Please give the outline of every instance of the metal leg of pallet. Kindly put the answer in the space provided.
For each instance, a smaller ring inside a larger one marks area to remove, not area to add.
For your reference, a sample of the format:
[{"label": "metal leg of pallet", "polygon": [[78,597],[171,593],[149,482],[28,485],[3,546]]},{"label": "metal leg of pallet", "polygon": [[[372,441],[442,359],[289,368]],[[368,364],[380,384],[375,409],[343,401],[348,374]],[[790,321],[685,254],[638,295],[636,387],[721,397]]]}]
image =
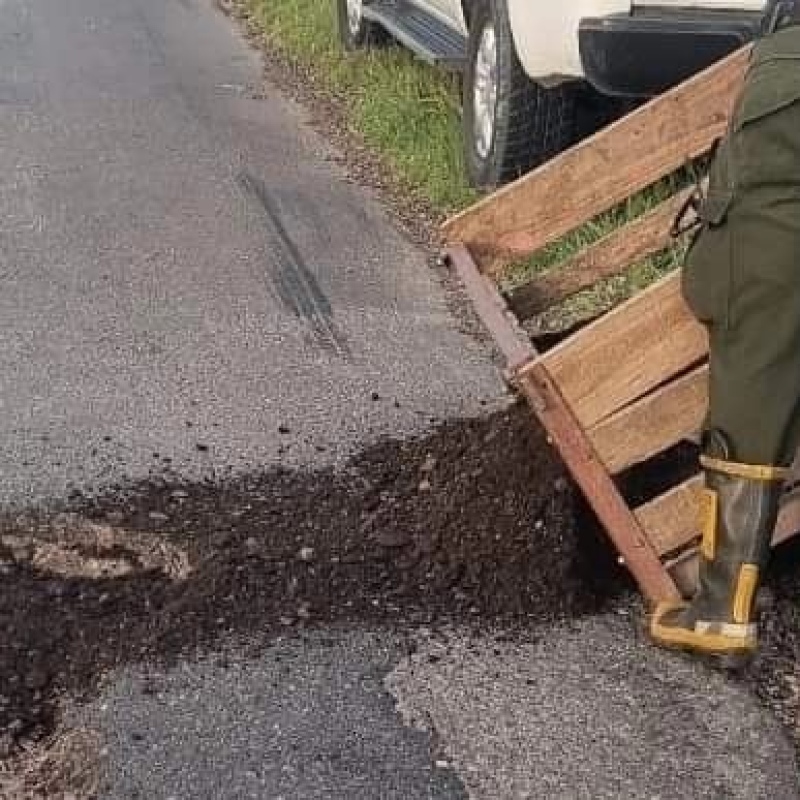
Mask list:
[{"label": "metal leg of pallet", "polygon": [[654,601],[677,599],[681,596],[675,583],[606,469],[595,452],[590,442],[543,365],[534,363],[518,371],[516,383],[546,429],[564,461],[609,535],[621,557],[647,599]]},{"label": "metal leg of pallet", "polygon": [[678,588],[606,469],[595,452],[588,438],[544,366],[537,361],[538,353],[509,309],[493,281],[482,274],[467,248],[459,245],[450,247],[445,254],[458,273],[478,313],[509,365],[509,378],[528,401],[606,530],[645,597],[652,601],[675,599],[681,597]]},{"label": "metal leg of pallet", "polygon": [[452,245],[444,252],[444,258],[455,270],[469,295],[475,309],[507,363],[511,374],[538,356],[537,351],[511,311],[493,281],[481,273],[469,250],[464,245]]}]

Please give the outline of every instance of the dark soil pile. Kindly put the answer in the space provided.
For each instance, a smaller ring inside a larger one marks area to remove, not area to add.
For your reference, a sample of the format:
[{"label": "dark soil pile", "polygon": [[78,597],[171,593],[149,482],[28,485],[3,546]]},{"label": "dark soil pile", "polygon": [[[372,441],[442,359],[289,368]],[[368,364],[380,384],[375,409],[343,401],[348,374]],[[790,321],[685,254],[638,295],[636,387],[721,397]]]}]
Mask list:
[{"label": "dark soil pile", "polygon": [[[75,498],[68,511],[136,537],[185,548],[193,568],[187,579],[176,581],[145,565],[123,577],[66,577],[43,570],[25,553],[5,551],[0,584],[0,619],[5,640],[0,652],[0,730],[12,731],[3,746],[45,734],[53,724],[53,702],[60,692],[90,691],[101,672],[124,662],[169,658],[235,634],[266,634],[333,621],[364,620],[398,626],[452,620],[513,625],[579,613],[596,605],[598,597],[587,577],[599,549],[594,540],[577,543],[573,491],[556,459],[524,409],[516,408],[488,419],[449,422],[428,438],[380,443],[352,459],[344,469],[305,473],[282,470],[218,483],[184,484],[156,479],[91,498]],[[54,538],[56,515],[6,519],[0,531],[8,537],[33,534],[38,542]],[[60,523],[59,540],[70,536]],[[85,552],[86,558],[110,554]]]},{"label": "dark soil pile", "polygon": [[[380,443],[353,458],[344,468],[306,473],[284,470],[223,481],[189,484],[158,478],[91,497],[80,496],[62,510],[0,518],[0,630],[0,758],[54,730],[59,695],[92,693],[104,671],[130,662],[166,662],[198,650],[209,650],[239,635],[256,649],[280,634],[334,622],[364,622],[400,628],[449,622],[512,629],[595,611],[632,586],[614,562],[613,554],[526,409],[518,407],[486,419],[450,421],[429,437]],[[796,735],[800,633],[800,547],[796,544],[782,551],[770,583],[773,598],[760,658],[741,677]],[[72,541],[87,565],[103,559],[125,559],[135,567],[118,575],[59,572],[35,557],[36,546]],[[177,578],[141,554],[150,552],[187,553],[191,571]],[[78,532],[82,524],[113,533],[105,544],[86,545]]]}]

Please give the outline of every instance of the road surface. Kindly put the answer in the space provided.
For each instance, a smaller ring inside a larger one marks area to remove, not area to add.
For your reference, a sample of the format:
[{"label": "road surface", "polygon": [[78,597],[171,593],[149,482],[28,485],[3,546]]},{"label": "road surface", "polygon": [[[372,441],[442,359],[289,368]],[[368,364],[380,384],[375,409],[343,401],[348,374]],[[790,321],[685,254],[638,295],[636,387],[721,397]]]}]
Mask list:
[{"label": "road surface", "polygon": [[[187,482],[289,466],[298,470],[338,462],[386,434],[398,437],[426,431],[435,420],[480,413],[504,394],[497,372],[479,344],[460,333],[423,255],[401,235],[372,196],[351,184],[299,110],[263,81],[259,59],[208,0],[0,0],[0,499],[6,514],[59,506],[71,491],[130,485],[167,468]],[[625,607],[566,625],[537,629],[514,643],[453,628],[406,633],[358,622],[265,641],[258,651],[232,640],[169,669],[136,662],[104,678],[102,691],[69,712],[69,724],[96,730],[102,743],[103,797],[124,800],[263,798],[267,800],[465,798],[798,798],[792,749],[776,723],[743,690],[698,667],[654,652],[640,641]]]}]

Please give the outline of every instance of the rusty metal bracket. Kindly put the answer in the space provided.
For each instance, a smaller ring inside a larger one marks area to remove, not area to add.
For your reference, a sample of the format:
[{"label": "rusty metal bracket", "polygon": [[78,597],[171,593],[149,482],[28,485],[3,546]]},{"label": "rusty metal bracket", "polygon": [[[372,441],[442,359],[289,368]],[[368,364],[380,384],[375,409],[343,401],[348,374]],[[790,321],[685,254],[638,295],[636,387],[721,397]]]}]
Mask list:
[{"label": "rusty metal bracket", "polygon": [[452,245],[445,251],[444,258],[456,271],[480,318],[507,362],[506,378],[512,387],[523,395],[548,433],[548,441],[555,446],[590,503],[646,598],[655,601],[680,598],[678,589],[592,445],[566,401],[541,361],[538,352],[512,312],[494,282],[482,273],[465,245]]},{"label": "rusty metal bracket", "polygon": [[679,599],[681,594],[635,516],[623,497],[543,363],[532,363],[519,372],[517,380],[520,389],[534,410],[579,486],[611,538],[623,562],[632,574],[645,597],[652,601]]},{"label": "rusty metal bracket", "polygon": [[535,360],[539,354],[509,308],[494,282],[481,273],[469,250],[464,245],[456,244],[448,247],[444,253],[444,258],[456,271],[480,318],[507,362],[507,379],[513,386],[516,373],[527,364]]}]

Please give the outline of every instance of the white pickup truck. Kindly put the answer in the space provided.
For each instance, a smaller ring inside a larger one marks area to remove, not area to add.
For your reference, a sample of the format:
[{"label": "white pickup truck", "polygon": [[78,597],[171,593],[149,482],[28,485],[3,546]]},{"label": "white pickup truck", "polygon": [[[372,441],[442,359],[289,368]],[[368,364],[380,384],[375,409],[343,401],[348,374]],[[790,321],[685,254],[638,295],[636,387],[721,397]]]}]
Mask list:
[{"label": "white pickup truck", "polygon": [[463,73],[463,113],[466,165],[471,184],[488,189],[522,174],[574,143],[582,131],[583,104],[607,97],[611,109],[620,97],[632,100],[652,96],[677,83],[752,39],[760,30],[770,0],[515,0],[337,0],[342,43],[349,49],[378,44],[389,35],[430,62]]}]

